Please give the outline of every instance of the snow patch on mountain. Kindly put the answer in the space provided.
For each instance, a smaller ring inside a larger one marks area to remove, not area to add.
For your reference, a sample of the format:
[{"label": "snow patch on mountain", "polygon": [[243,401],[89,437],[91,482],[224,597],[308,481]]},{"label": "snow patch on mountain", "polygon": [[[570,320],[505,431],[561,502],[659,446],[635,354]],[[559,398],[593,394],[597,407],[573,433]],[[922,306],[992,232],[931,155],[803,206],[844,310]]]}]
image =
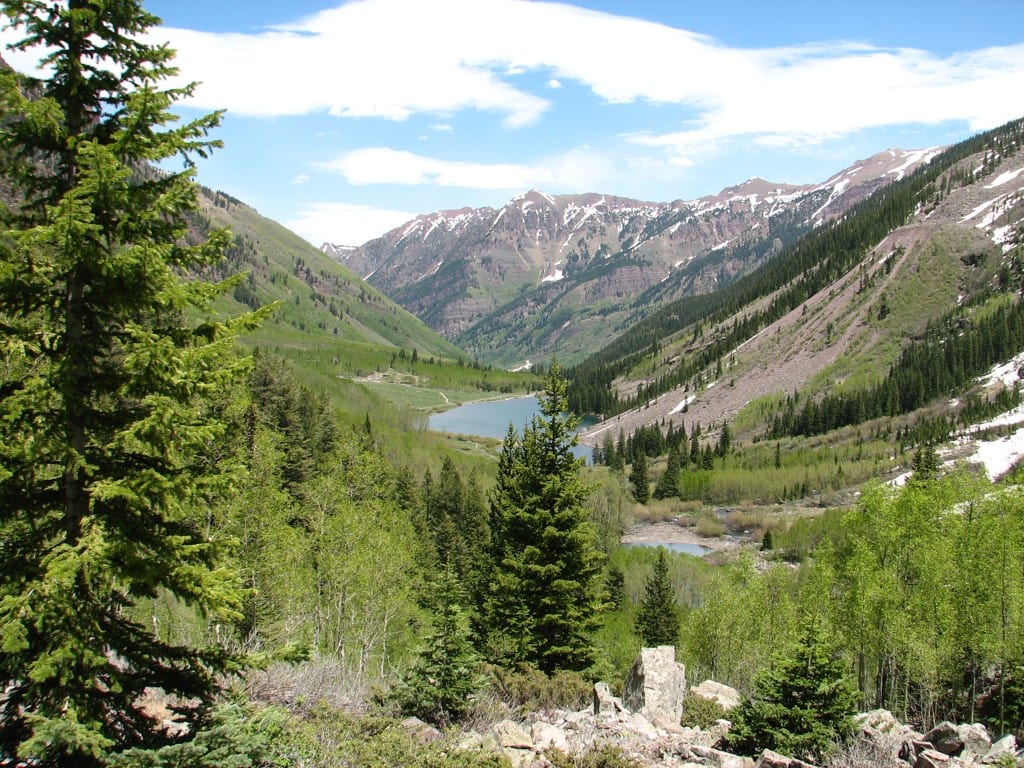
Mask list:
[{"label": "snow patch on mountain", "polygon": [[1024,171],[1024,167],[1022,167],[1011,171],[1007,171],[1001,174],[984,187],[987,189],[992,189],[1014,180]]}]

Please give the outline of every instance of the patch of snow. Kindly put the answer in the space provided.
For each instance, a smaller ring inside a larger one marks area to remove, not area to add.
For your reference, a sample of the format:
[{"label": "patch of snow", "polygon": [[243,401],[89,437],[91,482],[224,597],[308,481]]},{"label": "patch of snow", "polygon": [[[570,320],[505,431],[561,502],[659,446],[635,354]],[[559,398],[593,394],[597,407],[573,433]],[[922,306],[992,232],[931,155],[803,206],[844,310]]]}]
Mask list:
[{"label": "patch of snow", "polygon": [[726,248],[733,239],[730,239],[716,245],[709,249],[709,252],[714,252]]},{"label": "patch of snow", "polygon": [[996,228],[989,234],[995,244],[1003,246],[1003,253],[1005,253],[1013,248],[1013,243],[1008,243],[1013,233],[1013,225],[1005,225]]},{"label": "patch of snow", "polygon": [[828,199],[809,217],[813,220],[818,219],[827,207],[828,208],[849,186],[851,182],[847,179],[843,179],[833,186]]},{"label": "patch of snow", "polygon": [[495,218],[490,226],[490,229],[493,229],[504,215],[507,209],[507,206],[503,206],[498,212]]},{"label": "patch of snow", "polygon": [[521,365],[517,367],[510,369],[512,373],[513,372],[519,372],[531,370],[532,364],[530,360],[526,358],[526,361]]},{"label": "patch of snow", "polygon": [[767,329],[762,329],[736,347],[731,354],[734,354],[763,333]]},{"label": "patch of snow", "polygon": [[537,193],[551,204],[554,205],[555,201],[554,197],[549,194],[543,192],[539,190],[536,190]]},{"label": "patch of snow", "polygon": [[445,221],[444,216],[436,216],[431,222],[431,226],[423,236],[422,239],[426,240],[433,231]]},{"label": "patch of snow", "polygon": [[961,219],[961,222],[966,222],[974,218],[999,201],[1005,196],[1001,195],[993,199],[985,202],[981,204]]},{"label": "patch of snow", "polygon": [[1002,382],[1002,386],[1008,387],[1012,387],[1017,380],[1017,373],[1024,364],[1024,352],[1021,352],[1012,359],[999,366],[994,366],[988,373],[983,376],[978,377],[978,384],[984,384],[987,388],[998,381]]},{"label": "patch of snow", "polygon": [[897,488],[904,486],[913,473],[909,471],[899,475],[888,481],[888,485]]},{"label": "patch of snow", "polygon": [[890,175],[896,175],[896,180],[902,179],[909,168],[917,163],[927,163],[943,150],[940,148],[928,148],[909,152],[904,156],[904,164],[887,172]]},{"label": "patch of snow", "polygon": [[669,415],[672,415],[682,411],[686,407],[695,400],[696,396],[691,394],[685,398],[677,405],[673,409],[669,411]]},{"label": "patch of snow", "polygon": [[541,282],[554,282],[562,280],[564,277],[563,271],[560,269],[555,269],[553,274],[542,277]]},{"label": "patch of snow", "polygon": [[376,273],[377,269],[376,268],[373,270],[368,274],[363,277],[363,281],[367,281]]},{"label": "patch of snow", "polygon": [[1011,435],[991,441],[980,441],[976,443],[976,452],[967,459],[972,462],[983,465],[990,479],[994,480],[1009,471],[1024,455],[1024,427],[1020,427]]},{"label": "patch of snow", "polygon": [[421,219],[416,219],[409,224],[405,229],[397,242],[399,243],[418,228],[421,225],[422,221]]},{"label": "patch of snow", "polygon": [[1024,171],[1024,167],[1011,171],[1007,171],[1001,174],[984,187],[987,189],[991,189],[1007,183],[1017,178]]}]

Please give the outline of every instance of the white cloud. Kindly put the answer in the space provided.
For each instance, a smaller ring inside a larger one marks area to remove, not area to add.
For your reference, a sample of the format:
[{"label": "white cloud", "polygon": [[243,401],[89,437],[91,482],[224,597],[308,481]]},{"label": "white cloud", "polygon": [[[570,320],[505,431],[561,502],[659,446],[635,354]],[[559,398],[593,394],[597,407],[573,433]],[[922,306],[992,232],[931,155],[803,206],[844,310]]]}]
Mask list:
[{"label": "white cloud", "polygon": [[374,208],[370,206],[341,203],[314,203],[284,225],[318,247],[326,242],[342,245],[361,245],[414,218],[416,214],[408,212]]},{"label": "white cloud", "polygon": [[303,173],[299,173],[293,180],[293,184],[300,185],[307,184],[310,180],[310,175]]},{"label": "white cloud", "polygon": [[604,157],[585,148],[575,150],[530,164],[476,163],[440,159],[385,147],[371,147],[348,152],[322,164],[324,168],[342,174],[350,184],[361,185],[378,184],[429,185],[483,189],[523,190],[533,187],[553,189],[572,189],[591,188],[612,175],[612,166]]},{"label": "white cloud", "polygon": [[197,104],[252,115],[298,114],[322,110],[341,117],[382,117],[400,121],[416,113],[453,114],[465,109],[501,112],[508,127],[525,126],[540,119],[551,103],[525,90],[517,75],[532,71],[549,72],[549,92],[568,81],[581,83],[605,102],[619,104],[637,101],[679,105],[693,112],[692,121],[681,130],[630,136],[634,142],[668,148],[677,161],[724,140],[752,136],[775,144],[832,138],[874,126],[966,120],[973,130],[992,126],[1024,112],[1024,45],[984,49],[943,58],[915,49],[883,49],[855,43],[821,43],[805,46],[758,49],[734,49],[702,35],[652,22],[555,3],[520,0],[434,0],[427,4],[402,0],[358,0],[255,35],[202,33],[178,29],[160,30],[179,51],[177,63],[186,77],[207,80],[196,95]]},{"label": "white cloud", "polygon": [[[675,130],[657,124],[626,139],[662,151],[670,164],[685,165],[702,152],[739,139],[769,146],[806,145],[881,126],[964,121],[976,131],[1024,114],[1024,43],[939,56],[918,49],[882,48],[851,42],[754,49],[733,48],[703,35],[653,22],[539,0],[431,0],[354,0],[257,34],[211,33],[173,28],[155,30],[155,39],[170,39],[183,79],[204,81],[191,101],[197,108],[226,108],[235,114],[263,116],[327,113],[340,117],[376,117],[399,121],[423,113],[446,118],[467,110],[497,113],[507,127],[518,128],[540,121],[558,94],[557,84],[580,83],[607,104],[639,102],[678,106]],[[527,73],[542,73],[545,97],[531,92]]]}]

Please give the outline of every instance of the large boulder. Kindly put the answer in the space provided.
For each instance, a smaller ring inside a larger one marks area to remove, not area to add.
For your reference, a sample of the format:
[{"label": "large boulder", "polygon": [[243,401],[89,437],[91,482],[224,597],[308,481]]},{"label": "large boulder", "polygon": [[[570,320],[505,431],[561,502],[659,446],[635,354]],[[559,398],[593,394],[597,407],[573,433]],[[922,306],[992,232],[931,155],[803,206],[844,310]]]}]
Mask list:
[{"label": "large boulder", "polygon": [[542,752],[553,748],[567,753],[570,749],[567,737],[564,730],[552,724],[543,722],[534,722],[531,727],[531,735],[534,749]]},{"label": "large boulder", "polygon": [[675,650],[673,646],[661,646],[642,649],[627,676],[624,687],[623,704],[630,710],[641,714],[654,725],[661,727],[678,727],[683,713],[683,701],[687,691],[684,665],[675,661]]},{"label": "large boulder", "polygon": [[1011,758],[1015,758],[1017,750],[1017,740],[1013,734],[1009,734],[995,742],[984,756],[981,761],[986,764],[995,764],[1007,759],[1006,755]]},{"label": "large boulder", "polygon": [[978,756],[983,756],[987,754],[992,744],[991,737],[984,725],[977,723],[972,724],[962,724],[957,726],[957,731],[960,738],[964,745],[964,750]]},{"label": "large boulder", "polygon": [[690,688],[690,694],[716,702],[727,712],[739,705],[741,697],[738,691],[731,687],[712,680],[706,680],[699,684]]},{"label": "large boulder", "polygon": [[924,740],[931,743],[936,751],[950,756],[959,754],[964,747],[964,743],[959,734],[956,724],[944,720],[936,725],[924,735]]}]

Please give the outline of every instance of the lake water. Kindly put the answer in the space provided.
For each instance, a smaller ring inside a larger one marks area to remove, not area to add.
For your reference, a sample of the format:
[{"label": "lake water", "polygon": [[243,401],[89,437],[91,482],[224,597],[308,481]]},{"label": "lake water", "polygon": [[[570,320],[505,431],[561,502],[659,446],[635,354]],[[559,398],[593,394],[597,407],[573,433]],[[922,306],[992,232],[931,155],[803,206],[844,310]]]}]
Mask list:
[{"label": "lake water", "polygon": [[663,547],[672,552],[684,553],[698,557],[702,557],[712,550],[699,544],[673,542],[669,543],[663,542],[627,542],[624,546]]},{"label": "lake water", "polygon": [[[534,415],[540,415],[540,403],[535,396],[521,397],[470,403],[456,407],[444,412],[430,415],[428,421],[428,429],[435,431],[505,439],[510,422],[520,434]],[[585,458],[589,462],[592,455],[592,448],[578,444],[573,450],[574,455]]]}]

